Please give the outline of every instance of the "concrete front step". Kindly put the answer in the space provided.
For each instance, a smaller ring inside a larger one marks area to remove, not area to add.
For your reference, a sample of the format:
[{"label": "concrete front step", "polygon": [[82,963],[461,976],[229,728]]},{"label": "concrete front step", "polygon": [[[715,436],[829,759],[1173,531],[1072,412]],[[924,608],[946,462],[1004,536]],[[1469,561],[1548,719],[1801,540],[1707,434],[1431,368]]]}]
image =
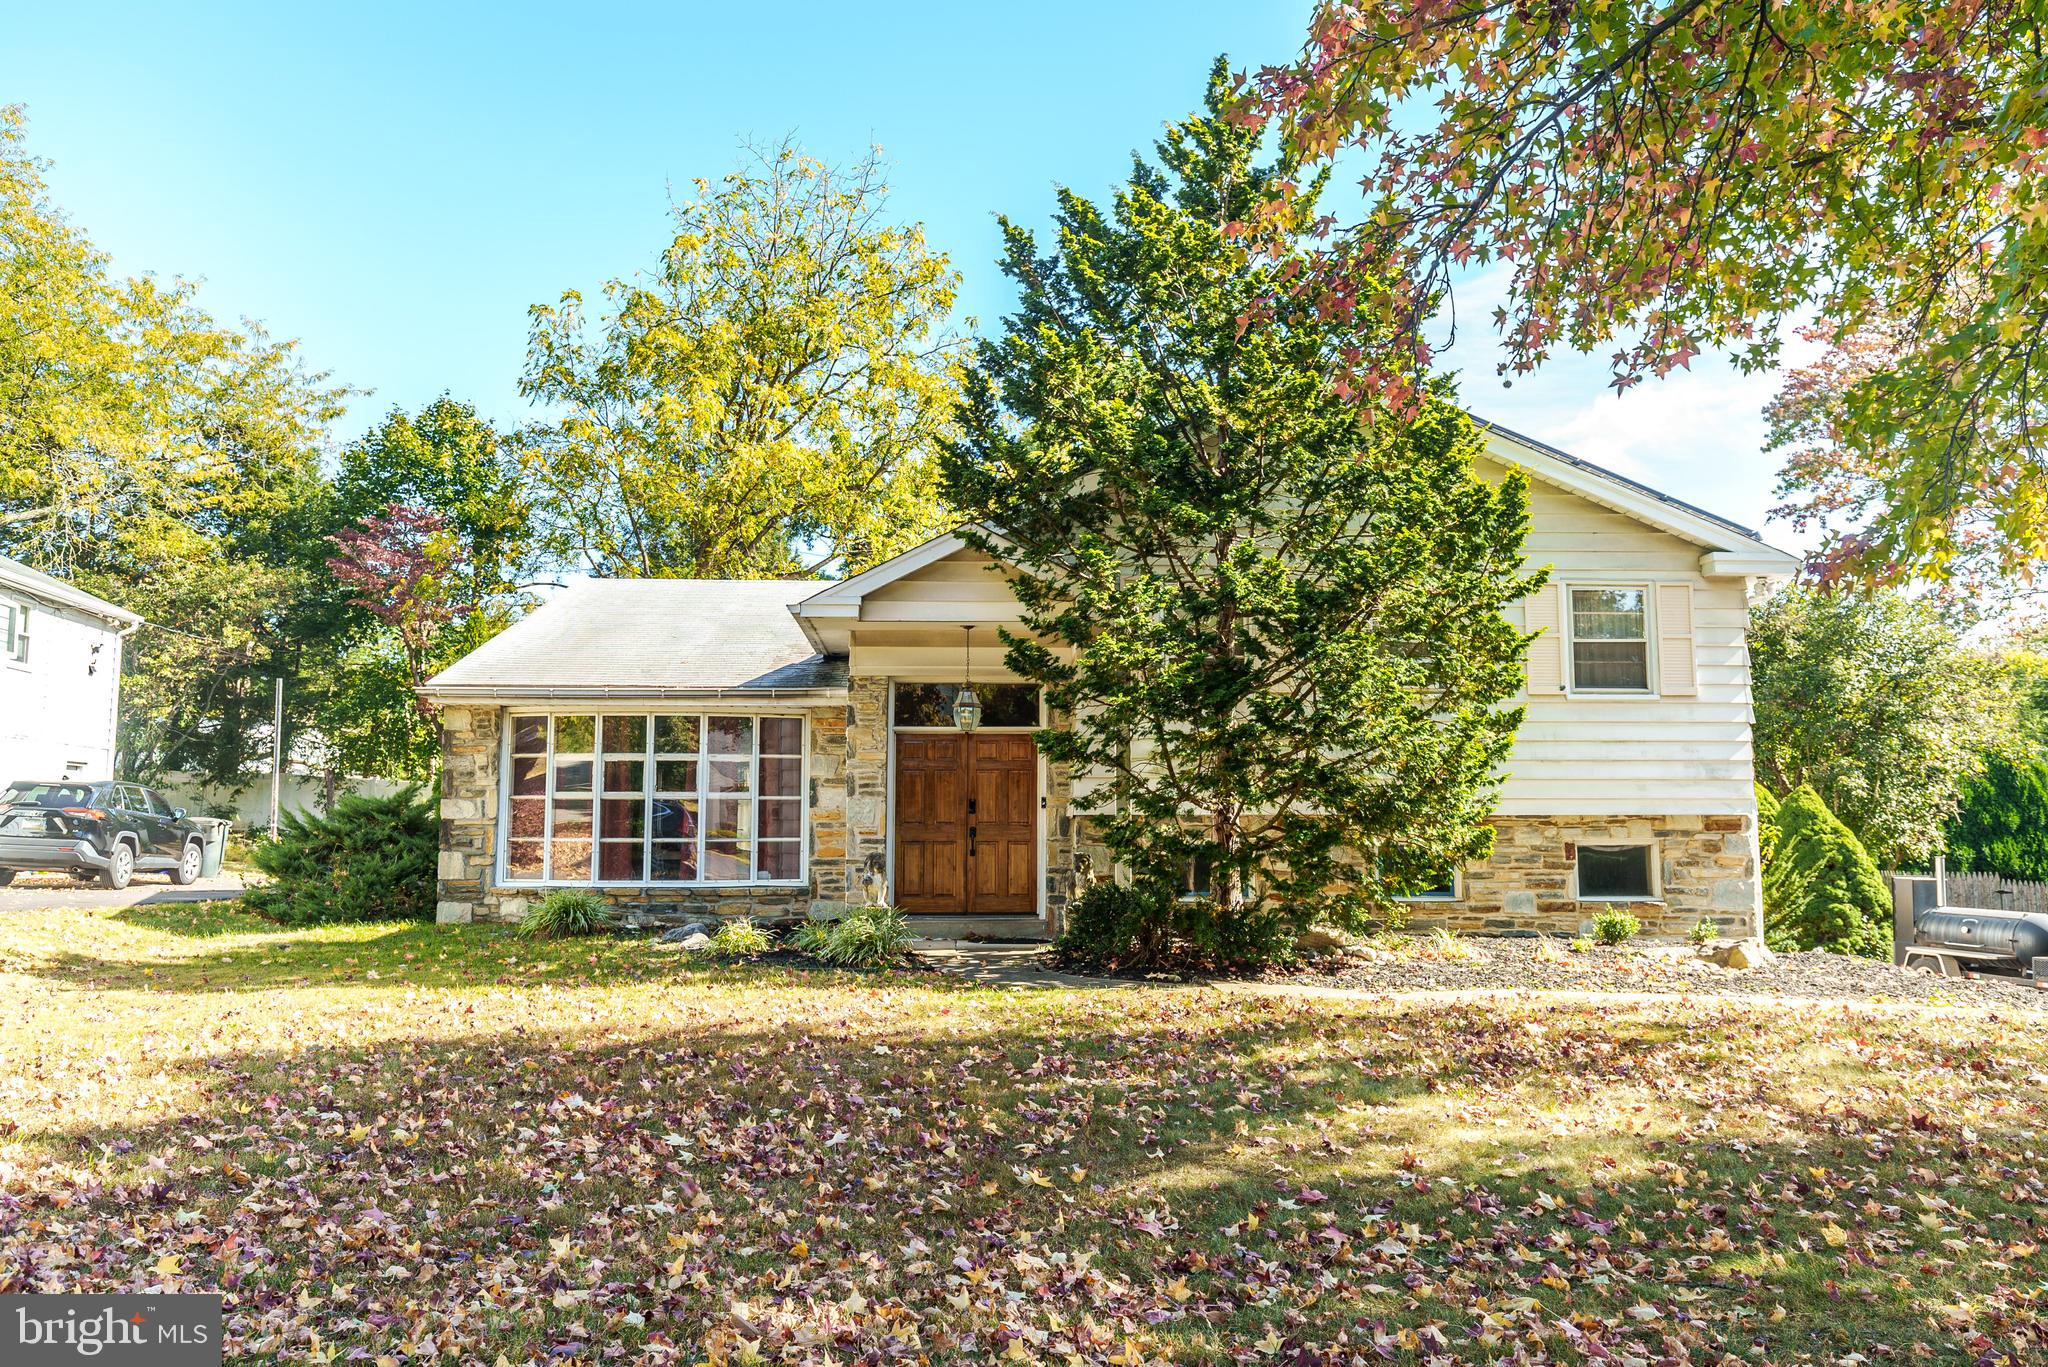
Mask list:
[{"label": "concrete front step", "polygon": [[955,916],[920,914],[906,917],[914,934],[923,939],[938,940],[993,940],[1046,941],[1050,939],[1043,920],[1035,916]]}]

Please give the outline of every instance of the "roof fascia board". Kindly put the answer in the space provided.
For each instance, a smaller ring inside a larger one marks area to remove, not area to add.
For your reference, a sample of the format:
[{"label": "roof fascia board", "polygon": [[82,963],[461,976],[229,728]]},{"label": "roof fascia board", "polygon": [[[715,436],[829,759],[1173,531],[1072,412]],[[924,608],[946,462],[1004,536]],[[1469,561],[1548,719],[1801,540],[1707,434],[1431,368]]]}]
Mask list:
[{"label": "roof fascia board", "polygon": [[848,698],[847,688],[668,688],[621,685],[470,685],[436,686],[430,682],[415,689],[416,694],[431,701],[505,703],[592,700],[653,702],[670,701],[727,701],[843,703]]},{"label": "roof fascia board", "polygon": [[1553,485],[1583,497],[1708,550],[1740,549],[1780,557],[1792,558],[1750,534],[1609,477],[1563,459],[1509,430],[1490,426],[1486,428],[1489,450],[1498,459],[1505,459]]},{"label": "roof fascia board", "polygon": [[867,592],[893,582],[967,547],[958,530],[943,533],[860,574],[829,585],[816,594],[792,604],[790,610],[799,617],[857,616],[860,602]]}]

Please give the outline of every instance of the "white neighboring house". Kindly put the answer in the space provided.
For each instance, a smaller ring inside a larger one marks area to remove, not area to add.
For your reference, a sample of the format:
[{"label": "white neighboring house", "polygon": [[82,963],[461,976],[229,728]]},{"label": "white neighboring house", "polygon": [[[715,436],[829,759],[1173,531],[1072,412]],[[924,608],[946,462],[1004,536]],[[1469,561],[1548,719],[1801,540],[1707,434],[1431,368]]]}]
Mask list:
[{"label": "white neighboring house", "polygon": [[11,559],[0,557],[0,786],[18,780],[113,779],[124,640],[142,623],[140,616]]}]

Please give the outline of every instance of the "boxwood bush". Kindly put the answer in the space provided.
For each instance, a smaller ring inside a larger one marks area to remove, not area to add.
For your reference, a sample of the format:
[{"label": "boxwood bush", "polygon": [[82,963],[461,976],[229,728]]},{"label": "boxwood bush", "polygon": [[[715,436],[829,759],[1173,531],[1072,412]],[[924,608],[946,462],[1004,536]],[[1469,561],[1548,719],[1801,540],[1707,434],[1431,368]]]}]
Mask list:
[{"label": "boxwood bush", "polygon": [[346,795],[326,815],[290,810],[281,815],[278,838],[258,843],[251,852],[252,863],[271,880],[248,890],[242,900],[260,914],[285,924],[302,925],[346,922],[419,920],[432,916],[435,902],[438,823],[431,801],[413,784],[390,796]]}]

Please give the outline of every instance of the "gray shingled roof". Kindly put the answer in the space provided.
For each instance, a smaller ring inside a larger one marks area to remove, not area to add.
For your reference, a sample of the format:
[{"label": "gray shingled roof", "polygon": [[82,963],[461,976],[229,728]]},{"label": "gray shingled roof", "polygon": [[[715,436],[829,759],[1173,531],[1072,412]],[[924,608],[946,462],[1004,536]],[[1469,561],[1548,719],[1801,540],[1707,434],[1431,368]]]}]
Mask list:
[{"label": "gray shingled roof", "polygon": [[817,654],[787,607],[819,590],[822,582],[655,579],[593,579],[572,584],[525,618],[429,681],[423,691],[431,696],[692,696],[730,692],[772,694],[842,690],[846,682],[845,660]]}]

